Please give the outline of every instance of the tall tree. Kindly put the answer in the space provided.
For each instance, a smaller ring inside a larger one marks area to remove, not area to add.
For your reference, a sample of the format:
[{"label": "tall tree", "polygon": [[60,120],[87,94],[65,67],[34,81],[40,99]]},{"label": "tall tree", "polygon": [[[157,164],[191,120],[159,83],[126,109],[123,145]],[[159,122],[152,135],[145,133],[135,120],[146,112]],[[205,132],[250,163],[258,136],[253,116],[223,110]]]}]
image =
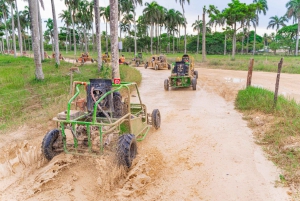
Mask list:
[{"label": "tall tree", "polygon": [[112,78],[120,78],[119,66],[119,62],[118,41],[118,12],[119,14],[118,7],[118,0],[110,0],[110,9],[111,7],[110,14],[110,24],[111,42],[111,50],[112,56],[111,54],[112,60]]},{"label": "tall tree", "polygon": [[71,22],[71,18],[70,14],[68,10],[62,10],[62,13],[59,14],[59,18],[61,18],[61,21],[64,21],[64,25],[65,25],[67,29],[66,38],[65,44],[66,46],[66,52],[67,54],[68,39],[68,35],[69,33],[69,38],[70,42],[69,43],[71,47],[71,32],[70,28]]},{"label": "tall tree", "polygon": [[15,34],[14,19],[14,11],[13,13],[14,9],[14,0],[7,0],[10,5],[11,9],[11,20],[12,18],[11,23],[12,29],[13,45],[14,53],[14,57],[16,57],[16,41]]},{"label": "tall tree", "polygon": [[108,35],[107,24],[110,20],[109,21],[110,13],[110,6],[106,6],[108,7],[100,7],[100,16],[103,17],[104,22],[105,20],[106,28],[106,33],[105,37],[106,41],[106,52],[108,52]]},{"label": "tall tree", "polygon": [[274,29],[275,27],[276,29],[276,34],[277,32],[280,28],[280,26],[286,26],[285,22],[288,22],[288,20],[286,16],[279,17],[276,15],[269,18],[270,19],[269,23],[267,27],[267,29],[270,28]]},{"label": "tall tree", "polygon": [[70,14],[71,14],[72,27],[73,31],[73,35],[74,49],[74,56],[76,56],[76,42],[75,25],[75,18],[74,20],[76,13],[76,12],[78,8],[80,0],[66,0],[64,1],[67,6],[68,6]]},{"label": "tall tree", "polygon": [[16,12],[17,16],[18,30],[18,37],[19,47],[20,53],[22,56],[23,52],[22,38],[21,29],[20,20],[18,8],[17,0],[15,0]]},{"label": "tall tree", "polygon": [[298,25],[298,29],[296,37],[296,42],[295,55],[298,56],[299,44],[299,39],[300,23],[300,0],[289,0],[287,4],[286,2],[287,13],[287,17],[290,18],[294,16],[295,17],[296,17]]},{"label": "tall tree", "polygon": [[155,21],[160,12],[159,11],[159,6],[156,1],[154,1],[150,3],[146,2],[145,4],[146,8],[143,11],[144,14],[147,20],[147,22],[149,22],[151,27],[150,32],[151,41],[150,46],[151,50],[151,54],[153,54],[153,33]]},{"label": "tall tree", "polygon": [[35,71],[35,76],[37,80],[43,80],[44,78],[43,70],[42,69],[41,58],[40,49],[39,44],[40,46],[39,39],[39,35],[38,8],[38,2],[34,0],[30,1],[28,1],[30,14],[31,27],[32,37],[34,58],[35,66],[36,66]]},{"label": "tall tree", "polygon": [[[258,15],[262,13],[263,13],[265,16],[268,9],[267,0],[253,0],[253,3],[257,4],[256,5],[256,10],[257,22],[257,26],[259,23],[259,19]],[[255,50],[256,38],[256,25],[255,27],[254,35],[253,48],[253,55],[255,54]]]},{"label": "tall tree", "polygon": [[[242,3],[238,0],[232,0],[232,2],[228,4],[228,8],[225,8],[222,12],[215,15],[211,13],[211,17],[218,18],[224,18],[224,19],[228,25],[232,27],[233,38],[232,41],[232,58],[230,59],[234,60],[235,59],[236,45],[236,34],[237,30],[243,27],[244,22],[248,19],[254,18],[256,14],[257,5],[255,4],[251,4],[247,5],[244,3]],[[237,27],[238,23],[241,25],[239,28]]]},{"label": "tall tree", "polygon": [[101,45],[101,41],[100,28],[100,19],[99,4],[99,0],[94,0],[94,4],[95,20],[96,36],[97,52],[97,58],[98,64],[97,62],[98,70],[99,71],[101,71],[102,63]]},{"label": "tall tree", "polygon": [[[185,33],[184,40],[184,54],[186,54],[186,43],[187,45],[186,38],[186,26],[187,22],[185,16],[185,14],[184,5],[186,1],[189,5],[190,4],[190,0],[179,0],[179,2],[182,7],[183,12],[183,16],[185,20],[185,24],[184,29]],[[176,0],[175,0],[176,2],[178,1]]]},{"label": "tall tree", "polygon": [[134,55],[137,55],[137,41],[136,36],[137,32],[136,21],[136,10],[135,12],[137,5],[138,5],[142,6],[143,2],[142,0],[130,0],[133,5],[133,10],[134,10],[133,14],[134,30]]},{"label": "tall tree", "polygon": [[38,12],[39,28],[39,33],[40,39],[39,37],[40,41],[39,39],[40,43],[40,47],[41,51],[40,52],[42,60],[44,60],[44,49],[43,36],[42,23],[41,12],[41,8],[44,9],[44,7],[43,0],[38,0],[36,1],[41,3],[39,4],[38,2]]},{"label": "tall tree", "polygon": [[202,19],[204,27],[203,25],[202,28],[203,31],[202,32],[202,62],[205,62],[206,60],[206,22],[205,18],[206,10],[207,12],[205,5],[203,8],[203,15]]},{"label": "tall tree", "polygon": [[5,23],[7,20],[9,12],[8,7],[6,0],[0,0],[0,9],[2,13],[5,27],[6,43],[8,53],[10,51],[9,44],[8,32],[7,27]]},{"label": "tall tree", "polygon": [[55,8],[54,0],[51,0],[52,10],[53,22],[54,28],[53,26],[54,30],[54,36],[55,56],[55,60],[57,65],[60,65],[59,54],[59,50],[58,37],[58,33],[57,22]]}]

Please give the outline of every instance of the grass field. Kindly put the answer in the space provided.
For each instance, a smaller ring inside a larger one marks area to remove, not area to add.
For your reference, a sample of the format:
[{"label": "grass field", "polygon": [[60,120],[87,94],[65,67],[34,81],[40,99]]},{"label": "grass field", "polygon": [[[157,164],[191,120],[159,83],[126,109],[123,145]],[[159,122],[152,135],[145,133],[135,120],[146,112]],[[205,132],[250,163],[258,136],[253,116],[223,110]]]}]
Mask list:
[{"label": "grass field", "polygon": [[274,93],[264,89],[258,88],[250,87],[246,89],[238,92],[235,104],[236,108],[245,114],[245,119],[249,121],[249,126],[253,128],[256,139],[259,144],[262,145],[270,158],[275,164],[283,170],[283,171],[279,179],[283,184],[288,185],[294,184],[299,187],[300,183],[300,148],[298,143],[300,139],[300,106],[292,100],[288,100],[279,95],[276,107],[274,107]]},{"label": "grass field", "polygon": [[[231,60],[231,54],[225,55],[207,55],[207,62],[202,62],[202,54],[191,54],[195,59],[196,67],[200,67],[218,69],[236,70],[240,70],[247,71],[249,63],[251,58],[254,58],[255,61],[254,66],[254,71],[277,72],[278,64],[281,58],[284,58],[282,72],[285,73],[300,74],[300,57],[268,54],[266,55],[236,55],[235,61]],[[174,54],[170,53],[171,54],[166,54],[169,63],[175,62],[177,57],[182,57],[183,53],[178,53]],[[74,52],[68,52],[66,55],[65,51],[62,51],[62,55],[68,58],[76,58],[80,56],[82,52],[77,52],[77,56],[74,57]],[[134,53],[121,52],[120,55],[122,54],[126,57],[126,61],[130,61],[134,58]],[[151,54],[147,53],[143,53],[144,61],[151,57]],[[95,59],[97,58],[96,53],[90,52],[91,57]],[[49,56],[53,52],[48,52]]]},{"label": "grass field", "polygon": [[[5,55],[0,55],[0,132],[10,128],[14,125],[19,125],[30,120],[40,120],[51,119],[54,114],[65,108],[67,99],[70,98],[70,75],[69,68],[73,66],[73,64],[62,61],[60,67],[55,67],[55,61],[52,59],[46,59],[42,64],[45,77],[44,81],[37,81],[34,76],[35,68],[33,59],[26,57],[20,57],[14,58],[13,56]],[[80,73],[73,73],[73,80],[82,81],[89,81],[90,78],[107,78],[111,76],[111,70],[109,66],[104,66],[102,72],[98,73],[96,64],[80,66]],[[121,79],[124,81],[141,82],[141,75],[136,69],[126,66],[121,66],[120,69]]]}]

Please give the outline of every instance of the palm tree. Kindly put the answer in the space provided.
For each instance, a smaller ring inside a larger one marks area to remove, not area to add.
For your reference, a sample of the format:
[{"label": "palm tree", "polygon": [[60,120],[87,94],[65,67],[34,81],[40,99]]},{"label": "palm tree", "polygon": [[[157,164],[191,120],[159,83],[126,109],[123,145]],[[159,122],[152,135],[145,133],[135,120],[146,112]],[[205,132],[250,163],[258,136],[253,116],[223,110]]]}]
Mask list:
[{"label": "palm tree", "polygon": [[[258,15],[262,13],[265,15],[266,15],[266,11],[268,10],[267,0],[253,0],[253,3],[256,3],[257,7],[256,9],[257,23],[256,25],[258,25],[259,23],[259,19]],[[253,47],[253,55],[255,54],[255,50],[256,38],[256,26],[255,26],[254,38]]]},{"label": "palm tree", "polygon": [[145,4],[146,8],[143,11],[144,14],[148,22],[150,23],[151,27],[150,33],[151,41],[150,45],[151,47],[151,54],[153,54],[153,32],[155,20],[156,20],[158,15],[159,15],[159,11],[158,6],[159,6],[156,1],[154,1],[150,3],[146,2]]},{"label": "palm tree", "polygon": [[118,63],[119,58],[118,45],[118,12],[119,14],[118,7],[118,0],[110,0],[110,6],[111,10],[110,15],[110,26],[111,40],[111,44],[112,70],[112,77],[113,79],[118,78],[120,78],[119,65],[119,61]]},{"label": "palm tree", "polygon": [[17,16],[18,30],[18,38],[20,53],[22,56],[23,52],[22,38],[21,29],[20,20],[19,13],[18,9],[17,0],[15,0],[16,12]]},{"label": "palm tree", "polygon": [[55,10],[54,0],[51,0],[52,10],[53,22],[54,34],[53,32],[54,36],[55,52],[55,60],[57,65],[60,65],[59,54],[59,50],[58,37],[58,33],[57,22]]},{"label": "palm tree", "polygon": [[285,22],[288,22],[288,20],[286,16],[287,15],[280,17],[279,17],[276,15],[269,18],[270,19],[269,23],[267,27],[267,29],[270,28],[274,29],[275,26],[276,28],[276,34],[278,30],[279,30],[280,26],[286,26]]},{"label": "palm tree", "polygon": [[16,57],[16,41],[15,34],[14,19],[14,11],[13,13],[14,9],[14,1],[16,0],[8,0],[6,1],[10,4],[11,10],[11,20],[12,18],[11,23],[12,29],[13,45],[14,53],[14,57]]},{"label": "palm tree", "polygon": [[300,0],[288,0],[290,1],[286,4],[287,12],[287,17],[290,18],[294,16],[298,21],[298,27],[296,39],[296,44],[295,55],[298,56],[299,39],[300,23]]},{"label": "palm tree", "polygon": [[[8,17],[9,12],[8,7],[8,6],[5,0],[0,0],[0,9],[2,13],[4,22],[6,22]],[[6,25],[5,28],[6,42],[7,48],[8,53],[10,49],[9,46],[8,33]]]},{"label": "palm tree", "polygon": [[36,68],[35,69],[35,76],[37,80],[43,80],[44,78],[43,70],[42,69],[41,58],[40,49],[39,44],[40,46],[39,39],[39,35],[38,8],[38,2],[34,0],[33,1],[29,0],[31,1],[28,1],[30,14],[31,27],[33,44],[34,59]]},{"label": "palm tree", "polygon": [[142,0],[128,0],[132,3],[133,7],[133,14],[134,30],[134,40],[135,46],[134,44],[135,49],[134,51],[134,55],[137,55],[137,47],[136,32],[137,32],[136,25],[136,12],[135,10],[138,4],[141,6],[142,6],[143,2]]},{"label": "palm tree", "polygon": [[207,12],[205,5],[203,8],[203,19],[202,19],[204,27],[203,25],[202,28],[203,31],[202,32],[202,62],[205,62],[206,58],[206,23],[205,18],[206,10]]},{"label": "palm tree", "polygon": [[199,14],[198,16],[198,20],[197,20],[192,24],[193,30],[193,31],[197,31],[198,32],[197,37],[197,54],[199,54],[199,39],[200,33],[202,29],[203,24],[202,20],[199,20]]},{"label": "palm tree", "polygon": [[75,26],[75,18],[74,20],[76,13],[76,12],[78,8],[80,0],[66,0],[64,1],[67,6],[68,6],[70,14],[71,14],[72,27],[73,31],[74,48],[74,56],[76,56],[76,43]]},{"label": "palm tree", "polygon": [[97,64],[99,73],[101,71],[102,63],[101,47],[101,43],[100,26],[100,19],[99,4],[99,0],[94,0],[94,6],[95,20],[96,36],[97,53]]},{"label": "palm tree", "polygon": [[[184,28],[185,30],[184,45],[184,52],[186,55],[186,25],[187,23],[185,18],[185,14],[184,5],[186,1],[189,5],[190,4],[190,0],[179,0],[179,2],[182,7],[183,13],[183,17],[185,20],[185,24]],[[175,0],[176,2],[178,1],[176,0]]]},{"label": "palm tree", "polygon": [[109,22],[110,12],[110,6],[106,6],[108,7],[100,7],[100,17],[103,17],[104,22],[105,20],[106,28],[106,38],[105,36],[106,40],[106,52],[108,52],[108,40],[107,23]]},{"label": "palm tree", "polygon": [[41,5],[41,7],[44,11],[44,7],[43,0],[38,0],[36,1],[41,3],[39,4],[38,2],[38,14],[39,26],[40,44],[40,50],[41,48],[40,52],[42,60],[44,60],[44,48],[43,37],[42,24],[42,20],[41,16],[40,7]]},{"label": "palm tree", "polygon": [[[71,48],[71,32],[70,28],[71,22],[71,18],[70,14],[68,10],[62,10],[62,13],[59,14],[59,18],[61,18],[61,21],[64,21],[64,23],[69,33],[69,38],[70,42],[69,43]],[[66,54],[67,52],[67,47],[68,33],[66,33],[66,43],[65,41],[66,49]]]}]

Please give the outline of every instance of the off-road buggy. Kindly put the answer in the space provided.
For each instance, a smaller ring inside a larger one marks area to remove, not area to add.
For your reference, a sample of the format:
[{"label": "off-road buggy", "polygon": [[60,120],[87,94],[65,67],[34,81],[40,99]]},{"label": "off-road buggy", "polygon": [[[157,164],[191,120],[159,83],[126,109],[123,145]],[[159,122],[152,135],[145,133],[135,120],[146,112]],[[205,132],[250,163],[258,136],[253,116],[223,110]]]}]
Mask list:
[{"label": "off-road buggy", "polygon": [[164,69],[171,69],[171,65],[169,64],[168,63],[165,55],[159,55],[161,56],[153,55],[152,55],[145,64],[144,66],[147,70],[148,67],[154,68],[155,70]]},{"label": "off-road buggy", "polygon": [[[146,136],[151,126],[156,129],[160,128],[161,120],[159,109],[154,109],[151,114],[147,113],[147,107],[142,103],[138,88],[136,83],[129,83],[123,82],[119,84],[112,84],[111,79],[90,79],[90,82],[73,82],[73,92],[74,96],[68,101],[66,110],[58,114],[53,120],[57,122],[57,128],[50,131],[45,135],[42,144],[42,152],[46,159],[50,160],[56,155],[63,151],[66,153],[81,155],[98,155],[105,152],[116,153],[118,163],[126,167],[130,167],[137,153],[137,141],[143,140]],[[137,93],[137,103],[131,102],[131,92],[134,88]],[[80,98],[81,94],[86,94],[86,98]],[[82,93],[80,89],[84,89],[84,93]]]},{"label": "off-road buggy", "polygon": [[140,64],[144,64],[145,63],[143,59],[143,56],[141,52],[139,52],[137,56],[134,57],[133,61],[135,61],[136,67],[139,67]]},{"label": "off-road buggy", "polygon": [[76,58],[76,63],[81,62],[79,63],[84,63],[88,61],[92,61],[90,62],[94,63],[94,59],[89,56],[89,53],[82,53],[81,58],[80,56],[77,60]]},{"label": "off-road buggy", "polygon": [[[59,59],[64,61],[65,59],[61,54],[60,52],[59,57]],[[52,56],[53,60],[55,57],[55,53],[53,53]]]},{"label": "off-road buggy", "polygon": [[106,52],[105,54],[102,54],[102,62],[106,63],[110,63],[111,61],[110,55]]},{"label": "off-road buggy", "polygon": [[169,87],[177,88],[184,87],[188,87],[192,86],[193,90],[196,90],[197,81],[198,77],[198,71],[194,71],[194,58],[191,56],[187,55],[183,55],[181,61],[176,61],[173,65],[172,69],[171,70],[171,76],[167,79],[165,79],[164,84],[164,89],[169,91]]}]

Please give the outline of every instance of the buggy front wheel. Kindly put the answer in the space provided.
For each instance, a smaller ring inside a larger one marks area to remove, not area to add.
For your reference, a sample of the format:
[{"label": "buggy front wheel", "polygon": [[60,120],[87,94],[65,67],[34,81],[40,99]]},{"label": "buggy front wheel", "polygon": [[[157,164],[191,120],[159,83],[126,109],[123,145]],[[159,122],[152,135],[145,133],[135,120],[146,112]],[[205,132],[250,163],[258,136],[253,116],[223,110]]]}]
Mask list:
[{"label": "buggy front wheel", "polygon": [[136,65],[136,67],[139,67],[140,64],[137,60]]},{"label": "buggy front wheel", "polygon": [[144,66],[144,67],[146,70],[148,66],[148,62],[146,62]]},{"label": "buggy front wheel", "polygon": [[160,111],[158,109],[154,109],[151,116],[152,118],[152,126],[156,129],[160,128],[161,120]]},{"label": "buggy front wheel", "polygon": [[196,90],[197,80],[198,79],[194,78],[192,80],[192,86],[193,90]]},{"label": "buggy front wheel", "polygon": [[61,151],[56,150],[56,147],[58,146],[54,146],[54,144],[59,145],[59,144],[62,145],[62,138],[60,138],[61,134],[60,130],[56,129],[54,129],[50,131],[44,136],[44,138],[42,142],[42,147],[41,147],[43,155],[44,155],[47,160],[51,160],[54,156],[58,155]]},{"label": "buggy front wheel", "polygon": [[155,65],[155,70],[158,70],[158,64]]},{"label": "buggy front wheel", "polygon": [[121,165],[126,166],[124,167],[130,168],[132,164],[133,159],[136,157],[137,151],[137,144],[136,140],[135,135],[131,134],[123,134],[125,135],[121,135],[118,140],[117,151],[117,156],[118,164]]},{"label": "buggy front wheel", "polygon": [[164,88],[167,92],[169,89],[169,81],[170,80],[166,79],[164,81]]},{"label": "buggy front wheel", "polygon": [[198,79],[198,71],[194,71],[195,78]]}]

